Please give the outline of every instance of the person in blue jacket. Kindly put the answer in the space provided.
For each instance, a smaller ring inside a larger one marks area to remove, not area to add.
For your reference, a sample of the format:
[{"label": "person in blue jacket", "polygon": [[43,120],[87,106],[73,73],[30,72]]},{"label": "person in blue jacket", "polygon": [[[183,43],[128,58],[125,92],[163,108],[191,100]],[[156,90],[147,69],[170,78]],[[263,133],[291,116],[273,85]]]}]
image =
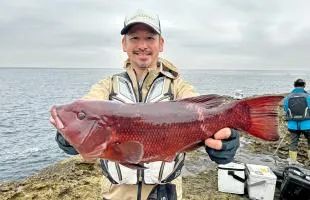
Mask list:
[{"label": "person in blue jacket", "polygon": [[310,110],[310,94],[305,90],[306,82],[302,79],[297,79],[294,83],[294,88],[288,96],[284,100],[284,110],[286,114],[288,131],[291,133],[291,142],[289,148],[289,158],[294,161],[297,161],[297,151],[299,139],[301,134],[304,134],[308,141],[308,158],[310,161],[310,114],[309,116]]}]

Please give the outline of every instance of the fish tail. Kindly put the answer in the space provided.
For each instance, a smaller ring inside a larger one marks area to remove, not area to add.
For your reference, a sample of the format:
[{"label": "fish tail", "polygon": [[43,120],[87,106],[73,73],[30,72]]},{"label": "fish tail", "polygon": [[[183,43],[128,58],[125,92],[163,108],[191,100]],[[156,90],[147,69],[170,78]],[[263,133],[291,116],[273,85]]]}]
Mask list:
[{"label": "fish tail", "polygon": [[266,96],[256,97],[244,99],[237,103],[236,107],[238,105],[242,106],[243,110],[246,110],[246,114],[242,114],[241,119],[239,117],[239,121],[246,122],[242,125],[242,129],[252,135],[259,138],[270,141],[275,141],[279,139],[278,128],[278,108],[280,101],[285,97],[280,95],[274,96]]}]

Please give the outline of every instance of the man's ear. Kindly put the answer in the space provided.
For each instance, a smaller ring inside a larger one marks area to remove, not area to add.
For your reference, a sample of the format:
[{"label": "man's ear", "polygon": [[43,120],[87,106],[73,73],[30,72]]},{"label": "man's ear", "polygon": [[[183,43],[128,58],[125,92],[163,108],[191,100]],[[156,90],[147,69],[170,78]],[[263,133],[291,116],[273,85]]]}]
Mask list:
[{"label": "man's ear", "polygon": [[127,47],[126,40],[126,36],[127,35],[123,36],[122,41],[122,46],[123,52],[127,52]]},{"label": "man's ear", "polygon": [[164,44],[164,40],[162,36],[160,36],[159,41],[159,52],[163,52]]}]

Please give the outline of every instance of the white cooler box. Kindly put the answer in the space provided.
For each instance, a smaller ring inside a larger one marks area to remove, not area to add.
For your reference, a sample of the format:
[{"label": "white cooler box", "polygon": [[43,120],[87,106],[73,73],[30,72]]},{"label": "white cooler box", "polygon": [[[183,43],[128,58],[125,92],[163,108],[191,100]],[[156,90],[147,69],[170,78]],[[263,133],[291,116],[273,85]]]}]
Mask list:
[{"label": "white cooler box", "polygon": [[248,192],[249,196],[250,199],[257,200],[272,200],[274,199],[274,195],[277,177],[276,176],[268,166],[257,165],[251,164],[246,164],[247,185]]},{"label": "white cooler box", "polygon": [[218,190],[221,192],[233,193],[238,194],[244,194],[245,180],[245,166],[243,163],[241,164],[231,162],[231,163],[226,164],[222,165],[218,165]]}]

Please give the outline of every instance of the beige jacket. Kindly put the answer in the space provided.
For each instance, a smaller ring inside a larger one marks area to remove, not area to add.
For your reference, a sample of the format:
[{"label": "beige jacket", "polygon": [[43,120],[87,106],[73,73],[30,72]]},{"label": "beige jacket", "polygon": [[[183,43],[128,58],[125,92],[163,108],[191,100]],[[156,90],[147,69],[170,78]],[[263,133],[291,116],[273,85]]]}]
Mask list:
[{"label": "beige jacket", "polygon": [[[152,69],[148,70],[148,73],[145,78],[142,87],[142,102],[143,102],[154,80],[160,73],[172,79],[172,92],[176,99],[180,99],[190,97],[197,96],[198,94],[193,87],[193,86],[182,79],[179,74],[176,67],[168,61],[160,58],[158,62],[158,69]],[[112,76],[101,80],[98,83],[94,84],[88,94],[84,96],[84,99],[101,100],[109,100],[109,96],[111,92],[112,88]],[[136,94],[138,94],[138,82],[135,73],[133,69],[130,65],[129,61],[126,61],[124,67],[128,74],[133,84],[134,89]]]},{"label": "beige jacket", "polygon": [[[171,84],[172,94],[174,94],[174,99],[180,99],[199,95],[195,90],[192,85],[184,81],[180,76],[175,66],[166,60],[159,58],[158,63],[158,68],[149,70],[143,82],[141,91],[142,93],[142,98],[141,102],[144,102],[147,94],[154,80],[161,74],[171,79],[172,80]],[[116,185],[110,183],[108,179],[104,178],[102,181],[102,196],[104,199],[119,200],[137,200],[137,185],[118,184]],[[109,96],[112,90],[112,76],[104,79],[93,85],[91,89],[88,94],[84,96],[84,99],[97,100],[109,100]],[[138,82],[135,73],[128,60],[125,63],[124,67],[128,74],[133,84],[133,87],[137,97],[138,91]],[[176,184],[177,189],[178,199],[182,199],[182,179],[180,175],[178,178],[172,181],[172,183]],[[150,185],[142,184],[142,199],[147,199],[148,195],[152,190],[155,185]]]}]

